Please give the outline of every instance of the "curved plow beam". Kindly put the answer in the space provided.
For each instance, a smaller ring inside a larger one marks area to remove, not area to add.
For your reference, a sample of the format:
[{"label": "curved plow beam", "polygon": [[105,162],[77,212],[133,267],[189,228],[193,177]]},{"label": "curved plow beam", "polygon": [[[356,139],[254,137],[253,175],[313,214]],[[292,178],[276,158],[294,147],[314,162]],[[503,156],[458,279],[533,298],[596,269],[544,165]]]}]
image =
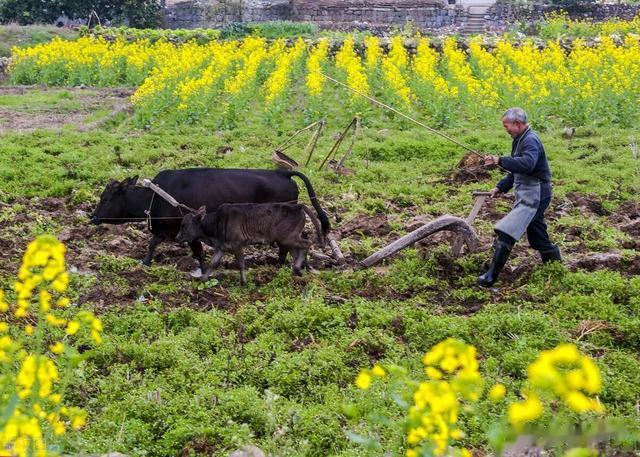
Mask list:
[{"label": "curved plow beam", "polygon": [[472,227],[464,220],[458,217],[449,215],[444,215],[429,223],[428,223],[404,236],[383,248],[360,262],[361,265],[366,268],[373,265],[420,240],[440,231],[454,231],[467,246],[470,253],[476,249],[478,238]]}]

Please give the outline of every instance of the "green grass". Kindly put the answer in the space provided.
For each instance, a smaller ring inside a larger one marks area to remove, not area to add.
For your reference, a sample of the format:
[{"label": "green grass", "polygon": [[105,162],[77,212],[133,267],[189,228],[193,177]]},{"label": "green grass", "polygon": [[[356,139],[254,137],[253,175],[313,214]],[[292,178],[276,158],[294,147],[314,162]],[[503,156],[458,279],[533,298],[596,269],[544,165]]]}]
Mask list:
[{"label": "green grass", "polygon": [[[5,109],[10,109],[11,111],[23,113],[36,113],[44,111],[66,112],[78,110],[82,107],[82,103],[77,96],[65,89],[51,89],[37,94],[31,94],[28,98],[21,94],[12,94],[0,95],[0,105]],[[83,93],[91,97],[96,92],[88,90]]]},{"label": "green grass", "polygon": [[61,28],[53,26],[43,25],[20,26],[13,24],[7,25],[0,25],[0,57],[5,57],[10,56],[12,47],[27,47],[47,42],[55,37],[59,37],[63,39],[74,39],[78,37],[78,32],[68,28]]},{"label": "green grass", "polygon": [[[254,444],[273,455],[348,456],[364,455],[364,451],[345,437],[348,430],[367,435],[371,430],[363,419],[375,411],[399,418],[400,413],[376,388],[364,394],[352,384],[359,369],[377,363],[399,363],[419,377],[421,355],[436,343],[451,335],[477,346],[483,374],[490,380],[507,384],[511,401],[525,380],[527,366],[540,351],[569,340],[595,358],[604,375],[603,400],[610,416],[621,416],[630,424],[638,424],[640,325],[640,281],[623,269],[572,272],[560,266],[536,266],[493,291],[477,289],[474,279],[489,255],[485,252],[452,259],[447,245],[409,249],[381,269],[337,271],[329,269],[294,279],[289,270],[263,264],[250,267],[248,287],[240,287],[237,271],[220,270],[205,288],[175,266],[186,251],[165,245],[152,269],[139,266],[146,238],[142,227],[91,228],[85,217],[109,178],[152,177],[162,169],[198,166],[272,168],[270,154],[290,133],[310,122],[293,106],[279,125],[270,125],[253,110],[232,129],[222,129],[215,121],[191,126],[160,125],[138,131],[130,118],[118,119],[101,130],[80,133],[74,130],[8,133],[0,138],[0,199],[11,206],[0,206],[0,246],[7,251],[7,263],[0,268],[0,285],[9,289],[22,250],[35,234],[46,232],[60,234],[71,229],[66,262],[79,270],[72,274],[72,299],[81,306],[94,309],[104,321],[106,338],[93,359],[76,371],[68,402],[86,407],[91,418],[84,432],[68,434],[62,442],[67,453],[116,451],[135,456],[173,456],[183,451],[199,455],[226,455],[245,444]],[[363,111],[363,133],[347,166],[356,173],[347,178],[316,169],[338,133],[355,114],[338,105],[329,111],[327,128],[309,168],[304,168],[335,225],[361,215],[387,214],[393,233],[384,237],[354,233],[340,241],[343,249],[361,259],[400,234],[412,216],[450,214],[465,217],[472,205],[471,190],[492,188],[500,173],[480,183],[448,183],[445,179],[465,152],[419,128],[401,123],[370,107]],[[562,125],[551,125],[541,134],[554,172],[555,196],[549,229],[569,259],[589,253],[619,249],[626,239],[610,216],[594,214],[576,206],[556,211],[555,205],[569,202],[576,191],[598,201],[614,215],[622,205],[640,201],[639,165],[627,145],[633,130],[594,124],[585,135],[569,140],[561,138]],[[492,119],[464,121],[446,133],[487,153],[506,153],[510,144],[497,115]],[[17,97],[3,96],[5,109],[34,111],[77,103],[80,91],[52,92],[33,90]],[[466,446],[484,450],[486,425],[498,418],[498,407],[484,402],[475,416],[463,413]],[[377,427],[374,431],[387,450],[397,449],[403,438],[397,431]],[[474,225],[488,242],[492,225],[484,211]],[[607,329],[581,335],[583,321],[605,321]],[[535,258],[523,239],[513,266]],[[42,198],[64,198],[68,205],[54,212]],[[220,157],[215,151],[224,144],[234,147],[231,153]],[[286,152],[302,162],[300,147]],[[496,211],[505,212],[509,202],[500,201]],[[625,256],[638,256],[637,251],[628,249]]]}]

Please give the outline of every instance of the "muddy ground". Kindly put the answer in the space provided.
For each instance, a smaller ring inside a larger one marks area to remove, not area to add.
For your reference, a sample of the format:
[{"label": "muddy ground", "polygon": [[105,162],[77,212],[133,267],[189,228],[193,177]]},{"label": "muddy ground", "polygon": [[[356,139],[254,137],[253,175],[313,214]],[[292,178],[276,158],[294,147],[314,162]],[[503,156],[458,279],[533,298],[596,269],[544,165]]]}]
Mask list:
[{"label": "muddy ground", "polygon": [[[198,267],[186,246],[170,243],[161,244],[156,252],[153,265],[176,266],[175,275],[164,277],[154,270],[141,265],[150,236],[144,223],[94,226],[89,223],[89,216],[93,209],[89,204],[72,205],[67,198],[22,199],[0,206],[0,251],[6,261],[0,264],[1,276],[13,277],[18,268],[29,232],[44,221],[58,228],[57,237],[67,245],[68,268],[93,283],[78,298],[79,302],[90,302],[105,310],[117,303],[126,308],[138,301],[159,299],[167,308],[184,305],[201,310],[216,308],[232,311],[239,305],[230,299],[228,287],[236,285],[238,280],[232,256],[226,255],[222,266],[212,277],[219,282],[209,287],[190,275]],[[573,247],[563,250],[564,262],[572,269],[582,268],[590,271],[602,268],[620,271],[624,276],[640,274],[640,203],[627,202],[609,214],[598,200],[587,195],[570,194],[564,199],[557,199],[547,213],[550,221],[577,209],[582,215],[605,218],[607,223],[630,236],[618,248],[636,250],[635,256],[623,258],[619,251],[594,253],[585,248],[580,230],[575,228],[560,228]],[[362,215],[337,223],[333,233],[338,240],[356,241],[372,237],[382,246],[402,236],[392,230],[386,214],[380,213],[373,216]],[[503,287],[491,292],[500,295],[524,283],[539,261],[536,254],[528,248],[524,240],[514,248],[513,256],[503,275]],[[278,272],[276,249],[265,246],[247,249],[246,258],[252,279],[258,286],[270,282]],[[344,250],[347,266],[340,266],[328,257],[330,250],[314,247],[309,259],[312,270],[340,269],[349,270],[357,269],[362,258]],[[438,279],[448,281],[454,289],[463,272],[450,254],[437,254]],[[408,299],[420,291],[397,291],[372,286],[368,289],[359,290],[358,294],[367,298]],[[419,242],[417,246],[422,255],[427,256],[438,246],[452,243],[455,235],[449,232],[441,232]],[[414,208],[402,208],[401,212],[406,218],[408,230],[415,229],[432,219],[416,213]],[[504,214],[496,209],[496,202],[488,200],[476,220],[495,222]],[[457,300],[454,312],[466,314],[478,311],[483,305],[478,302],[461,303]],[[480,233],[480,250],[490,250],[492,241],[490,234]],[[311,272],[295,280],[301,288],[305,285]],[[112,261],[104,258],[126,258],[113,268],[107,267]],[[389,262],[373,268],[382,273],[389,270]],[[328,294],[329,300],[340,301],[345,297]],[[14,211],[16,205],[29,210]],[[443,295],[440,299],[446,305],[448,298]],[[256,292],[255,299],[264,299]]]}]

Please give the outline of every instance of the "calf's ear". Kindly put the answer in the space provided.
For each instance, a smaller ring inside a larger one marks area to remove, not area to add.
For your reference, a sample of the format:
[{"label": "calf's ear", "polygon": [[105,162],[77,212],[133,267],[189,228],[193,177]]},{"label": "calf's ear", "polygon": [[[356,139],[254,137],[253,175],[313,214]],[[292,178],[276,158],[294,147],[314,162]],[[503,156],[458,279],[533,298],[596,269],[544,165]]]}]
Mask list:
[{"label": "calf's ear", "polygon": [[201,206],[196,212],[196,219],[198,220],[202,220],[206,214],[206,208],[205,206]]}]

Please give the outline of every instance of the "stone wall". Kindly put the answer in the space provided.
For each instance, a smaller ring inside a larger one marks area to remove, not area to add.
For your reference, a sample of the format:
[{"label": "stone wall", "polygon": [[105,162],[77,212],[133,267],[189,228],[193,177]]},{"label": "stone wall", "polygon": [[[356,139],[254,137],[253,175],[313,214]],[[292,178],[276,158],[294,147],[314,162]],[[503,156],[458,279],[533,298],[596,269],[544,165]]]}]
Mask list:
[{"label": "stone wall", "polygon": [[[317,23],[325,28],[343,28],[380,29],[405,26],[408,22],[423,30],[459,25],[466,19],[460,8],[446,8],[446,0],[248,0],[187,0],[168,4],[165,10],[165,26],[171,28],[217,27],[234,22],[258,22],[278,20],[308,21]],[[518,22],[532,22],[540,19],[546,14],[561,8],[547,5],[517,6],[512,1],[499,0],[487,13],[488,25],[494,29],[505,28],[507,24]],[[563,8],[571,17],[599,21],[612,17],[630,19],[640,13],[640,5],[608,5],[585,3]]]},{"label": "stone wall", "polygon": [[187,0],[168,5],[165,9],[165,26],[169,28],[184,28],[189,29],[201,27],[217,27],[227,23],[242,21],[242,12],[240,3],[228,1],[211,1]]},{"label": "stone wall", "polygon": [[616,17],[619,18],[629,20],[640,14],[640,5],[608,4],[578,3],[568,6],[563,7],[548,5],[518,6],[509,1],[499,0],[490,9],[487,14],[488,23],[490,27],[499,28],[504,28],[507,24],[511,24],[515,22],[532,23],[541,20],[547,14],[554,12],[565,11],[567,15],[573,19],[600,21]]},{"label": "stone wall", "polygon": [[350,25],[354,23],[377,25],[389,25],[401,26],[410,23],[421,29],[436,28],[453,24],[456,19],[455,10],[445,8],[445,3],[440,0],[383,0],[373,1],[337,0],[296,0],[293,6],[294,17],[298,20],[314,22],[328,26],[335,26]]},{"label": "stone wall", "polygon": [[373,26],[402,26],[410,22],[420,29],[437,28],[454,24],[458,15],[457,10],[445,8],[444,0],[366,0],[362,1],[348,0],[187,0],[168,5],[165,10],[165,26],[171,28],[217,27],[233,22],[257,22],[277,20],[311,21],[326,27],[334,27],[366,25]]}]

